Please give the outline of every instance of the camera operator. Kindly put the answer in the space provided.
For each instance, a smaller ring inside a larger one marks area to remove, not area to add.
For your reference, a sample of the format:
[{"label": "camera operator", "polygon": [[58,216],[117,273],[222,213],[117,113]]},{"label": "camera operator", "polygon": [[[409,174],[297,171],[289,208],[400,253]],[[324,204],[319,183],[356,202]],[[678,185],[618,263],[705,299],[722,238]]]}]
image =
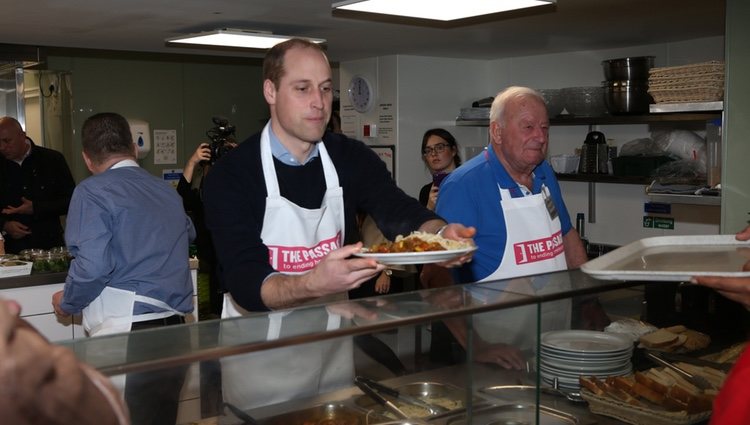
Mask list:
[{"label": "camera operator", "polygon": [[[200,272],[208,274],[210,318],[220,318],[223,296],[223,287],[219,281],[216,256],[209,232],[206,227],[202,199],[202,182],[212,165],[230,150],[238,145],[232,136],[236,128],[228,124],[226,119],[216,117],[212,120],[216,126],[206,132],[210,142],[200,143],[185,165],[177,188],[178,194],[182,197],[185,210],[191,217],[196,230],[197,236],[195,242],[198,252]],[[221,376],[220,365],[218,361],[205,361],[200,363],[200,371],[201,387],[207,390],[202,392],[201,403],[201,412],[207,416],[214,416],[223,410],[220,392],[221,384]]]},{"label": "camera operator", "polygon": [[197,233],[196,243],[201,270],[209,275],[209,290],[210,310],[212,314],[220,315],[222,302],[222,289],[215,270],[216,264],[215,254],[211,239],[205,225],[201,195],[203,179],[215,162],[237,145],[233,137],[236,128],[229,124],[227,119],[220,117],[214,117],[212,122],[216,125],[205,133],[212,142],[204,142],[199,145],[187,162],[183,170],[183,174],[178,184],[177,191],[182,198],[184,207],[193,220]]},{"label": "camera operator", "polygon": [[213,117],[212,121],[216,125],[205,133],[212,142],[209,146],[210,152],[209,151],[210,157],[203,163],[212,165],[224,155],[236,146],[237,144],[234,138],[235,128],[226,118],[220,117]]}]

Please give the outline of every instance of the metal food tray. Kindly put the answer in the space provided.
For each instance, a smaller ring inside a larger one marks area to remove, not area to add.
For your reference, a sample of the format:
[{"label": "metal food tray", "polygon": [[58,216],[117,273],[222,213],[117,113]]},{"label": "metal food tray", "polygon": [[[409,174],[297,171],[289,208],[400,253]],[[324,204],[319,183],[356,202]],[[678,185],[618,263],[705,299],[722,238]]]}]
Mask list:
[{"label": "metal food tray", "polygon": [[284,425],[327,424],[331,423],[353,425],[365,425],[388,422],[387,418],[339,403],[328,403],[282,414],[269,418],[257,421],[261,425]]},{"label": "metal food tray", "polygon": [[750,276],[750,271],[743,271],[743,267],[750,259],[750,242],[736,240],[734,235],[701,235],[697,236],[670,236],[645,238],[614,250],[582,265],[580,270],[598,279],[607,280],[639,280],[679,282],[688,281],[694,276],[715,276],[746,277]]},{"label": "metal food tray", "polygon": [[[437,417],[441,417],[458,413],[465,411],[466,390],[450,384],[437,383],[433,382],[413,382],[408,384],[397,386],[396,389],[400,392],[406,395],[419,398],[426,402],[430,402],[429,398],[435,397],[440,398],[444,398],[451,401],[460,402],[461,407],[449,409],[442,413],[430,413],[425,409],[412,407],[413,411],[421,413],[413,417],[416,419],[429,420]],[[360,408],[368,412],[372,412],[379,416],[391,417],[393,415],[384,407],[379,405],[369,397],[365,395],[355,399],[355,404]],[[408,404],[384,394],[384,397],[390,400],[400,408],[404,407]],[[481,399],[474,397],[473,402],[475,405],[481,403]]]}]

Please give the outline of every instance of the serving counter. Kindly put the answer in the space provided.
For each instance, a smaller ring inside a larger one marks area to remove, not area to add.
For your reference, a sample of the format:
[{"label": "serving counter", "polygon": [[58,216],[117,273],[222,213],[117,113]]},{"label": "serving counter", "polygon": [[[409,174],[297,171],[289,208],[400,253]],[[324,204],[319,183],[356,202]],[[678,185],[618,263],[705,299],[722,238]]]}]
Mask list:
[{"label": "serving counter", "polygon": [[[53,294],[63,289],[64,283],[68,272],[47,272],[45,273],[34,273],[27,275],[0,278],[0,298],[11,299],[21,304],[21,316],[32,325],[50,341],[60,341],[85,337],[85,332],[81,324],[80,314],[65,318],[60,318],[55,315],[51,302]],[[190,265],[194,291],[194,305],[197,305],[197,274],[198,262],[194,259],[190,259]],[[188,321],[197,321],[197,307],[193,314],[189,317]]]},{"label": "serving counter", "polygon": [[[364,424],[388,422],[381,405],[357,403],[365,396],[354,384],[354,375],[364,376],[395,386],[418,383],[454,386],[463,394],[460,409],[418,419],[432,424],[487,423],[542,423],[613,424],[619,421],[590,413],[585,405],[572,402],[564,397],[535,389],[523,400],[504,400],[486,391],[490,387],[519,384],[548,388],[551,383],[540,371],[540,338],[551,330],[577,330],[601,326],[601,308],[611,319],[640,318],[643,308],[644,282],[596,280],[576,270],[492,282],[463,285],[302,307],[232,319],[206,321],[139,332],[137,339],[128,334],[64,341],[80,359],[113,377],[144,371],[155,371],[179,365],[214,364],[216,377],[221,377],[221,386],[213,379],[201,379],[200,397],[215,395],[223,388],[223,399],[230,404],[204,423],[239,424],[248,422],[247,415],[265,424],[283,423],[296,425],[289,414],[317,407],[346,406],[360,415],[351,420],[311,417],[298,424],[347,423]],[[468,337],[464,359],[456,364],[432,363],[426,353],[431,325],[441,321]],[[522,371],[512,371],[491,363],[488,347],[504,348],[491,353],[515,352],[523,356]],[[512,404],[519,412],[531,409],[541,415],[530,422],[498,422],[496,410],[508,410]],[[406,372],[396,375],[383,366],[383,359],[395,354]],[[312,384],[305,378],[310,369],[337,370],[336,374],[321,373],[322,378]],[[360,344],[363,337],[375,338],[391,350],[372,350],[372,345]],[[201,420],[200,414],[180,414],[180,423],[193,423]],[[125,357],[128,344],[139,344],[139,356]],[[409,335],[413,342],[405,346],[396,346],[399,335]],[[335,355],[318,354],[321,346],[335,349]],[[553,415],[564,422],[550,421]]]}]

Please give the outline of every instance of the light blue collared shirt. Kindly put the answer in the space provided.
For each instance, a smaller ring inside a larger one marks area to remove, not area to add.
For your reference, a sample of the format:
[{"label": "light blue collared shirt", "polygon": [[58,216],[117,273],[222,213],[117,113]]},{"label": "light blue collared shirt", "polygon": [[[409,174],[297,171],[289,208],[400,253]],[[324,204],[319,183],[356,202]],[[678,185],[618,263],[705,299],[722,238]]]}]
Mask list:
[{"label": "light blue collared shirt", "polygon": [[299,163],[289,151],[283,146],[278,138],[274,133],[270,125],[269,126],[269,136],[272,155],[286,165],[297,166],[304,165],[310,162],[311,160],[319,155],[319,151],[317,143],[314,145],[312,150],[304,163]]}]

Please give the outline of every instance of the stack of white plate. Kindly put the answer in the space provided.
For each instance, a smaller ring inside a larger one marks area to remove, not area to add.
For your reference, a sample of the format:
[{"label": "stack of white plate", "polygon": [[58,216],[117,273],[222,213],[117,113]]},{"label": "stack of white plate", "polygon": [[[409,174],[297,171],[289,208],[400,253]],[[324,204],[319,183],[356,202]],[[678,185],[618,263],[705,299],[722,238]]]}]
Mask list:
[{"label": "stack of white plate", "polygon": [[541,335],[540,366],[540,371],[543,381],[552,385],[556,377],[559,389],[575,391],[580,389],[579,376],[594,376],[601,377],[626,375],[632,372],[632,365],[631,360],[633,348],[633,342],[626,337],[618,334],[594,331],[580,330],[549,331]]}]

